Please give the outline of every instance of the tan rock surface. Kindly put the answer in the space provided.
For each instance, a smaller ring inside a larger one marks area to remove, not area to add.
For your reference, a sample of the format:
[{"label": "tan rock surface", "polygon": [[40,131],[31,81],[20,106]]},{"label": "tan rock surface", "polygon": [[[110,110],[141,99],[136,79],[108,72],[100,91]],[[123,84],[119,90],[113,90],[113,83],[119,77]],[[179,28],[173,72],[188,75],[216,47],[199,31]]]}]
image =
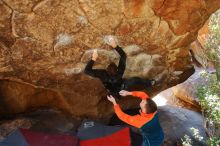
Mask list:
[{"label": "tan rock surface", "polygon": [[[136,76],[147,78],[155,78],[163,76],[163,84],[165,88],[178,83],[191,74],[186,74],[192,67],[191,62],[191,58],[188,52],[190,43],[197,37],[197,32],[202,26],[211,14],[220,7],[220,1],[216,0],[191,0],[187,1],[171,0],[115,0],[111,1],[107,0],[41,0],[0,0],[0,77],[2,78],[1,93],[2,99],[9,99],[3,104],[9,107],[3,111],[20,112],[24,110],[28,107],[45,105],[67,110],[73,115],[88,116],[92,116],[103,115],[105,110],[109,111],[106,101],[101,99],[104,94],[104,89],[100,82],[83,74],[84,67],[86,62],[89,58],[91,53],[86,53],[95,48],[99,48],[100,58],[96,63],[96,67],[104,68],[110,60],[118,61],[118,57],[104,42],[105,36],[111,35],[116,36],[120,43],[128,54],[127,66],[125,74],[125,77]],[[20,98],[17,110],[7,102],[17,102],[16,98]],[[6,78],[14,78],[22,81],[22,85],[13,80],[8,82],[4,80]],[[80,110],[78,109],[86,106],[87,110]],[[10,91],[19,94],[9,94]],[[136,51],[134,46],[140,47]],[[67,101],[64,106],[62,100]],[[127,108],[135,105],[128,105],[133,103],[128,104]],[[57,98],[57,92],[61,94]],[[131,49],[126,49],[132,45]],[[51,92],[51,90],[56,90],[56,92]],[[26,104],[27,100],[30,105]],[[28,100],[32,98],[35,100]],[[53,103],[51,99],[55,100]]]}]

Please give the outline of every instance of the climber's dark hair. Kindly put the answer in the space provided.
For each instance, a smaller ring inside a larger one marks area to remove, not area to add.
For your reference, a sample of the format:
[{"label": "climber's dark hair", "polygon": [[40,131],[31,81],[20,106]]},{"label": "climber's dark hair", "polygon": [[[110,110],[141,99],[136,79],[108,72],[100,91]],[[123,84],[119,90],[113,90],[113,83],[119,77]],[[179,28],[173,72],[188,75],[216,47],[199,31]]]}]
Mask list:
[{"label": "climber's dark hair", "polygon": [[117,71],[117,65],[113,62],[111,62],[108,66],[106,70],[107,70],[108,74],[113,75],[115,75]]},{"label": "climber's dark hair", "polygon": [[145,109],[146,107],[146,112],[147,114],[154,113],[156,110],[157,112],[157,106],[155,102],[151,99],[147,99],[146,102]]}]

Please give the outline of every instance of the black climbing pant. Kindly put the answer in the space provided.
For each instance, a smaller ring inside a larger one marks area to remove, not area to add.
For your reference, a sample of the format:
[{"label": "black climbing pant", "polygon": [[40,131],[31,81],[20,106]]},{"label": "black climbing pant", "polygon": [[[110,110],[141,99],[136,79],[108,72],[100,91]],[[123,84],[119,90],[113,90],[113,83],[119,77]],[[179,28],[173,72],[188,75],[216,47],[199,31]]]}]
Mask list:
[{"label": "black climbing pant", "polygon": [[124,90],[133,91],[148,89],[152,87],[152,81],[154,80],[147,79],[143,79],[139,77],[131,77],[133,78],[124,79],[124,83],[122,85],[121,89]]}]

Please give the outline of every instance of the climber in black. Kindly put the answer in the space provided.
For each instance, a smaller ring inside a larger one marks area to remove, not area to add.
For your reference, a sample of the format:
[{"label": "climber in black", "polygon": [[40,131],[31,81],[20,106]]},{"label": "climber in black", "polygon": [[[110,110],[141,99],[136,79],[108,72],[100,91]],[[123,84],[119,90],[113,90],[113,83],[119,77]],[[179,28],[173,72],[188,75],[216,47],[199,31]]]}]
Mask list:
[{"label": "climber in black", "polygon": [[155,84],[155,80],[144,79],[137,77],[127,78],[129,79],[122,78],[125,70],[126,64],[126,59],[127,57],[125,53],[121,47],[117,46],[115,41],[112,37],[109,41],[109,45],[113,48],[119,53],[120,57],[119,65],[118,66],[113,62],[109,64],[106,70],[104,69],[94,69],[92,68],[94,63],[98,57],[98,55],[97,50],[94,50],[92,57],[92,58],[87,64],[85,68],[85,73],[91,76],[99,78],[102,82],[107,90],[108,90],[109,94],[113,95],[115,97],[119,97],[119,91],[124,90],[132,91],[133,90],[142,90],[147,89],[151,87]]}]

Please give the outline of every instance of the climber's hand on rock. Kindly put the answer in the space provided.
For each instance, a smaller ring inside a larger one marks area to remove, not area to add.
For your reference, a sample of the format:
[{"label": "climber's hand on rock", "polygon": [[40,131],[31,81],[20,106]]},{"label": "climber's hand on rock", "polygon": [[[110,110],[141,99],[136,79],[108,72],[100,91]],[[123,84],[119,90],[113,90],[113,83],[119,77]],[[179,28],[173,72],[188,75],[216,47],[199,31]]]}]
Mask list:
[{"label": "climber's hand on rock", "polygon": [[111,102],[115,105],[117,104],[115,98],[111,95],[107,95],[108,100]]},{"label": "climber's hand on rock", "polygon": [[115,39],[112,37],[110,37],[109,40],[109,44],[112,48],[116,48],[117,46]]},{"label": "climber's hand on rock", "polygon": [[127,90],[122,90],[118,93],[122,96],[125,96],[132,95],[132,92],[126,91]]},{"label": "climber's hand on rock", "polygon": [[98,57],[98,53],[96,48],[93,52],[92,56],[92,60],[95,61],[96,61]]}]

